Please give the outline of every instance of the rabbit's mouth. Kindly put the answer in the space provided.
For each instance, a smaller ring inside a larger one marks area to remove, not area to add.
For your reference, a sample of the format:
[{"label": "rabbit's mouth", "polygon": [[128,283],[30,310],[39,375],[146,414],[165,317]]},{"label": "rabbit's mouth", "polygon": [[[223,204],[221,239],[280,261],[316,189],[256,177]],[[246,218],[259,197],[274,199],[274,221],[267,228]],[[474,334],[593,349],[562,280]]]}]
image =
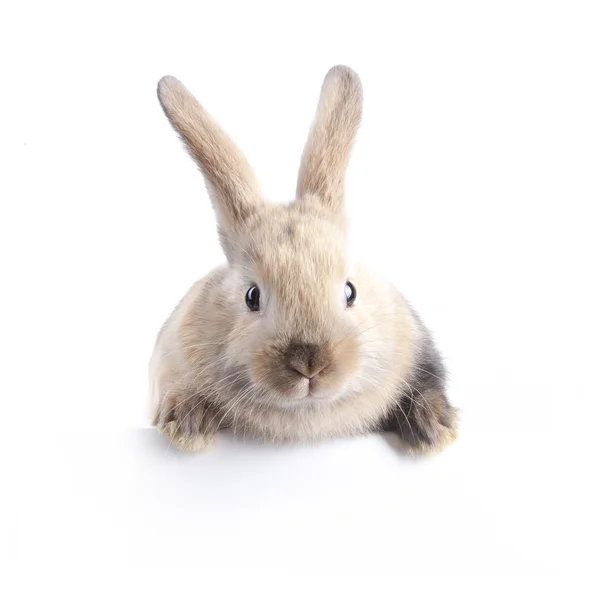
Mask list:
[{"label": "rabbit's mouth", "polygon": [[270,403],[285,408],[298,409],[307,408],[330,405],[335,403],[342,398],[346,390],[346,386],[336,390],[328,390],[313,388],[306,385],[306,391],[296,394],[278,395],[275,401]]},{"label": "rabbit's mouth", "polygon": [[348,389],[348,378],[335,371],[334,364],[327,370],[311,377],[307,377],[294,371],[273,372],[269,387],[274,393],[276,404],[294,407],[323,405],[336,402]]},{"label": "rabbit's mouth", "polygon": [[346,385],[327,385],[327,373],[326,375],[313,377],[308,380],[306,398],[325,401],[328,400],[334,400],[338,398],[345,389]]},{"label": "rabbit's mouth", "polygon": [[[356,352],[350,351],[340,352],[337,346],[327,342],[321,343],[308,343],[294,340],[285,344],[268,344],[255,353],[250,368],[251,375],[257,388],[269,391],[281,404],[326,403],[338,398],[346,389],[357,367]],[[338,347],[345,347],[350,344],[346,342]]]},{"label": "rabbit's mouth", "polygon": [[291,376],[299,382],[295,385],[302,397],[321,398],[330,395],[331,391],[327,389],[327,381],[332,370],[331,362],[319,366],[311,370],[307,369],[290,368]]}]

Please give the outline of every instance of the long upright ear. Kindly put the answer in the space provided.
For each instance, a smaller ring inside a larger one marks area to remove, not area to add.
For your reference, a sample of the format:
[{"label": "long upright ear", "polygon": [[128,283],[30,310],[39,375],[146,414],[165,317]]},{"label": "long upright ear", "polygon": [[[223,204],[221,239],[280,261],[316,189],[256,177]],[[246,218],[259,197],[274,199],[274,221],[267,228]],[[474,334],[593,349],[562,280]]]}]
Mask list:
[{"label": "long upright ear", "polygon": [[160,80],[157,91],[158,99],[167,118],[183,140],[189,152],[198,165],[204,176],[222,234],[235,233],[241,229],[262,203],[261,193],[253,172],[246,159],[230,138],[226,135],[183,84],[173,77],[167,76]]},{"label": "long upright ear", "polygon": [[336,66],[329,70],[324,80],[315,117],[303,152],[297,186],[297,198],[299,202],[308,195],[316,195],[330,211],[339,211],[343,205],[344,187],[344,180],[354,139],[360,123],[362,111],[362,86],[358,75],[350,68],[343,66]]}]

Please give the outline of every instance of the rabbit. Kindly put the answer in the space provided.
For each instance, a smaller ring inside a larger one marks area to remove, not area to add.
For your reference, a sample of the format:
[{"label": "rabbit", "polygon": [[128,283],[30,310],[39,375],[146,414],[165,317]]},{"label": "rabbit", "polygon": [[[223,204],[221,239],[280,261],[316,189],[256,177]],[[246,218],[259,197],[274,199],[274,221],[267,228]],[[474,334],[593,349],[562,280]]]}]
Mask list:
[{"label": "rabbit", "polygon": [[198,452],[211,449],[221,428],[275,444],[298,443],[392,431],[403,448],[414,455],[440,451],[457,437],[457,410],[448,403],[445,390],[446,372],[432,338],[416,312],[395,288],[348,258],[348,224],[344,208],[344,181],[351,151],[362,114],[362,84],[357,74],[347,66],[335,66],[327,72],[301,160],[295,200],[285,205],[266,202],[254,174],[245,157],[180,81],[170,76],[163,77],[156,88],[160,105],[203,175],[216,217],[219,239],[227,261],[194,284],[169,317],[158,334],[149,367],[152,424],[182,451]]}]

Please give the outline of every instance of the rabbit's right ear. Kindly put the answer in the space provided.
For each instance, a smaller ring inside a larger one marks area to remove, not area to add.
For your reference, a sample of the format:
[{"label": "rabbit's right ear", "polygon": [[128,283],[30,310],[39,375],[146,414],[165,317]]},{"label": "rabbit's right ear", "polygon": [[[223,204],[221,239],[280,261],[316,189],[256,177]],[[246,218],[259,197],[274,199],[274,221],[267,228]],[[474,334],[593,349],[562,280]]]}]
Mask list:
[{"label": "rabbit's right ear", "polygon": [[157,91],[159,101],[166,116],[185,144],[189,152],[203,173],[210,196],[217,215],[220,232],[227,237],[240,231],[254,214],[263,202],[260,190],[252,170],[246,159],[230,138],[226,135],[183,84],[173,77],[167,76],[160,80]]},{"label": "rabbit's right ear", "polygon": [[354,139],[360,123],[362,112],[362,86],[358,75],[350,68],[343,66],[336,66],[329,70],[324,80],[315,117],[303,152],[297,186],[297,201],[301,203],[306,196],[314,196],[331,212],[339,212],[343,206],[344,180]]}]

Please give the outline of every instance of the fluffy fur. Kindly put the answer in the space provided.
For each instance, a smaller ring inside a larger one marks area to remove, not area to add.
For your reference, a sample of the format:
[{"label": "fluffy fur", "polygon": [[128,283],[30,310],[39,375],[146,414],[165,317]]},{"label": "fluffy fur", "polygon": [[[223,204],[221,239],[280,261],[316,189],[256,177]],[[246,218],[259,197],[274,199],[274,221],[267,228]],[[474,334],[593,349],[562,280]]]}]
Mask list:
[{"label": "fluffy fur", "polygon": [[[160,330],[150,365],[153,424],[180,449],[194,451],[209,449],[221,428],[281,443],[299,442],[378,431],[395,431],[408,451],[421,453],[439,450],[456,438],[456,412],[447,401],[444,389],[445,371],[429,334],[417,315],[395,289],[359,266],[349,264],[344,206],[344,178],[362,110],[362,88],[359,78],[350,68],[339,66],[328,71],[302,157],[295,201],[285,206],[264,201],[252,170],[239,150],[179,81],[167,76],[158,83],[158,95],[162,108],[203,174],[216,213],[218,228],[227,263],[208,274],[191,288]],[[260,290],[260,311],[253,312],[246,307],[245,294],[252,285]],[[350,280],[358,292],[354,304],[347,307],[345,285]]]}]

